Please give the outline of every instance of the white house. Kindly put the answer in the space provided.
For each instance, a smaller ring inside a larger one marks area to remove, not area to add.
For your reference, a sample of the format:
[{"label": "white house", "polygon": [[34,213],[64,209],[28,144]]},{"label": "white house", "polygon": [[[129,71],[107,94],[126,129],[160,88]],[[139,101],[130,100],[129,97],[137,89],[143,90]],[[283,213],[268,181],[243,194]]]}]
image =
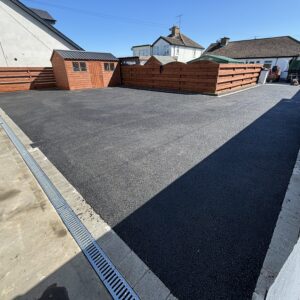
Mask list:
[{"label": "white house", "polygon": [[17,0],[0,0],[0,67],[51,67],[50,57],[54,49],[84,50],[80,47],[53,26],[56,21],[45,11],[35,9],[31,9]]},{"label": "white house", "polygon": [[210,54],[225,56],[236,59],[245,63],[256,63],[263,64],[267,68],[271,68],[274,66],[279,66],[282,72],[282,78],[286,78],[290,60],[300,56],[300,41],[297,40],[289,36],[281,36],[277,37],[255,39],[235,41],[230,42],[228,37],[221,38],[219,42],[213,43],[206,49],[205,53]]},{"label": "white house", "polygon": [[141,45],[134,46],[130,49],[132,49],[133,56],[149,56],[153,55],[166,56],[172,56],[178,61],[182,62],[186,62],[198,57],[203,53],[204,47],[194,41],[188,37],[181,33],[179,27],[173,26],[170,30],[171,34],[167,36],[161,36],[155,40],[153,44]]}]

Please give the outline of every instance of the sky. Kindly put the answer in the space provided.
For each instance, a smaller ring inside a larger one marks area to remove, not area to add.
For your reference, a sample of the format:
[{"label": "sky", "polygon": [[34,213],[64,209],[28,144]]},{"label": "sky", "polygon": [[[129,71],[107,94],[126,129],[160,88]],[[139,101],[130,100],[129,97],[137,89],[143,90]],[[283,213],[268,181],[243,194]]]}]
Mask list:
[{"label": "sky", "polygon": [[117,56],[126,56],[131,55],[131,46],[142,44],[152,44],[160,35],[165,36],[169,34],[169,27],[180,24],[178,15],[181,15],[181,32],[205,47],[223,36],[227,36],[232,40],[238,40],[286,35],[290,35],[300,40],[300,0],[277,0],[269,1],[259,0],[248,1],[238,0],[193,1],[185,0],[161,1],[153,0],[149,1],[79,0],[21,0],[26,6],[47,10],[57,21],[55,27],[61,31],[79,45],[86,50],[104,52],[110,52]]}]

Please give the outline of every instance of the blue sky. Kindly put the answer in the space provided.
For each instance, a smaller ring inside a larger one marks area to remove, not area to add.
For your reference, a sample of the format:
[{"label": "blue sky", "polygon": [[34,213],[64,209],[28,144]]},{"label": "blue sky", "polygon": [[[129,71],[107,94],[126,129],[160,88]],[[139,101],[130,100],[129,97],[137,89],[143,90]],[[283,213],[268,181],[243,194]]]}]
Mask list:
[{"label": "blue sky", "polygon": [[159,1],[155,0],[149,1],[118,1],[110,0],[106,1],[94,0],[20,0],[28,6],[48,10],[52,16],[58,20],[56,27],[86,50],[110,52],[117,56],[131,55],[131,45],[151,43],[159,36],[169,34],[169,28],[174,24],[178,24],[177,15],[182,14],[181,25],[181,31],[188,36],[205,47],[223,36],[228,36],[233,40],[246,39],[285,35],[290,35],[300,40],[299,20],[300,0],[246,1],[241,0],[213,1]]}]

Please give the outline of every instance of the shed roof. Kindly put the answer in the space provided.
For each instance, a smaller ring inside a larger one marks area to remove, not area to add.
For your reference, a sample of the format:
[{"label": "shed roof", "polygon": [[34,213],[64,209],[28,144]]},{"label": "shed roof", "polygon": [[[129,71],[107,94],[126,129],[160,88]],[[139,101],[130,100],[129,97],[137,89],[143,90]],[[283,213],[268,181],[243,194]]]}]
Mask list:
[{"label": "shed roof", "polygon": [[217,55],[207,54],[205,54],[201,56],[188,62],[189,63],[191,63],[199,61],[212,61],[218,63],[244,63],[239,61],[228,57]]},{"label": "shed roof", "polygon": [[171,56],[166,56],[154,55],[151,57],[153,57],[163,65],[171,62],[175,62],[177,60],[175,59]]},{"label": "shed roof", "polygon": [[53,53],[58,53],[61,57],[65,59],[76,60],[90,60],[109,61],[118,61],[118,59],[113,55],[111,53],[97,52],[82,51],[76,50],[54,50]]},{"label": "shed roof", "polygon": [[234,58],[257,58],[280,57],[291,57],[300,55],[300,42],[297,40],[289,36],[282,36],[278,37],[256,39],[236,41],[229,42],[227,45],[222,47],[219,43],[212,43],[207,49],[204,53],[210,53],[229,57]]}]

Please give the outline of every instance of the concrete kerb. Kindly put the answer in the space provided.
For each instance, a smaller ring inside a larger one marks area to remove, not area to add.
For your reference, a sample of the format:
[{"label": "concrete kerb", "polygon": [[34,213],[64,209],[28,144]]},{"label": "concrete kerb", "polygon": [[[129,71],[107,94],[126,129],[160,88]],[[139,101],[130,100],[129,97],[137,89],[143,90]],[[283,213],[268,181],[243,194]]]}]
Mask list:
[{"label": "concrete kerb", "polygon": [[242,89],[235,91],[222,94],[217,96],[219,98],[224,97],[235,94],[239,93],[252,89],[256,88],[261,86],[261,84],[256,84],[256,85]]},{"label": "concrete kerb", "polygon": [[279,215],[267,253],[252,298],[254,300],[261,300],[266,299],[267,293],[295,246],[299,238],[300,228],[300,150],[298,155],[293,171],[283,202],[281,211]]},{"label": "concrete kerb", "polygon": [[5,121],[24,145],[65,199],[69,205],[88,230],[116,267],[126,280],[132,287],[141,299],[176,299],[165,285],[161,281],[112,229],[93,209],[84,199],[80,193],[75,189],[59,171],[48,159],[38,147],[34,148],[31,147],[32,142],[28,136],[21,130],[5,112],[0,107],[0,114]]}]

